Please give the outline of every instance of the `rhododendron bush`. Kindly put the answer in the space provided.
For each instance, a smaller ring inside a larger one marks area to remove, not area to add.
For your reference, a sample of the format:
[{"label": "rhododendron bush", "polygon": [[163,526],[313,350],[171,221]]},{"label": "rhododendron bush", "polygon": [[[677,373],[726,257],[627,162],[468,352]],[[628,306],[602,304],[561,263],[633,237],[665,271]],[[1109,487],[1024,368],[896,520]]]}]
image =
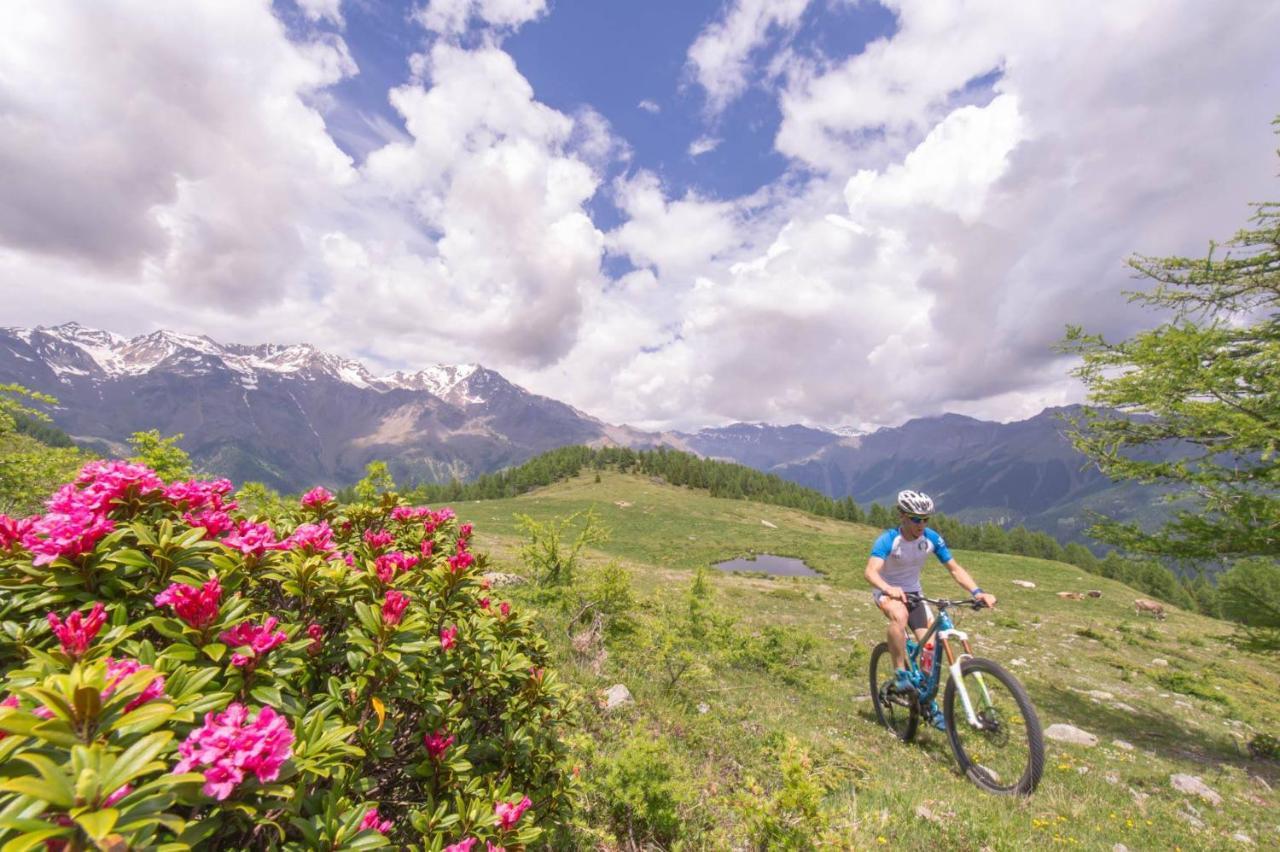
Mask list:
[{"label": "rhododendron bush", "polygon": [[386,844],[412,848],[523,848],[567,821],[571,789],[558,732],[568,710],[566,692],[547,665],[546,650],[519,609],[491,599],[481,575],[485,558],[470,551],[471,530],[448,510],[403,505],[390,493],[377,505],[340,506],[324,488],[314,489],[280,518],[244,517],[228,480],[165,482],[144,465],[93,461],[48,500],[41,516],[0,519],[0,844],[8,848],[370,848]]}]

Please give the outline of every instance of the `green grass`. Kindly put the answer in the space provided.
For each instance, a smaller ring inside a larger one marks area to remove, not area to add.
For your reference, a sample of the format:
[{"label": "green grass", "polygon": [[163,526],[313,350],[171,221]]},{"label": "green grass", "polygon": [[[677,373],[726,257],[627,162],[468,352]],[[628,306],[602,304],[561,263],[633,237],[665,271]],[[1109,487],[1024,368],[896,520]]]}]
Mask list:
[{"label": "green grass", "polygon": [[[944,735],[928,730],[912,744],[900,744],[875,723],[866,680],[869,650],[884,637],[884,620],[872,604],[862,572],[876,530],[777,507],[715,498],[640,477],[605,471],[597,484],[592,473],[515,499],[455,505],[462,520],[475,523],[477,544],[497,570],[527,574],[517,555],[521,539],[514,512],[543,521],[593,507],[612,533],[580,573],[614,560],[629,570],[637,600],[629,620],[607,635],[608,657],[599,673],[572,657],[565,608],[556,596],[528,585],[498,592],[535,611],[561,657],[560,670],[589,696],[621,681],[637,698],[635,707],[609,717],[587,706],[576,748],[589,801],[622,742],[638,731],[671,744],[671,765],[681,767],[678,801],[684,848],[744,848],[764,801],[795,825],[806,825],[800,794],[784,784],[780,762],[796,747],[821,789],[820,816],[807,842],[775,841],[770,848],[951,848],[1005,850],[1053,847],[1156,849],[1238,848],[1231,835],[1244,831],[1261,847],[1280,843],[1279,797],[1248,777],[1280,783],[1280,767],[1249,757],[1244,744],[1255,732],[1280,732],[1280,661],[1232,647],[1229,625],[1170,607],[1167,621],[1156,624],[1133,615],[1134,590],[1068,565],[1023,557],[960,551],[956,557],[1001,602],[996,613],[962,613],[958,626],[969,633],[977,654],[1000,661],[1025,683],[1044,725],[1069,722],[1099,736],[1099,746],[1086,748],[1050,742],[1041,789],[1026,801],[990,797],[959,776]],[[802,558],[824,576],[802,579],[731,575],[708,569],[703,632],[673,687],[655,638],[686,632],[694,570],[752,552]],[[1198,775],[1224,798],[1216,807],[1176,792],[1168,781],[1174,772]],[[643,828],[594,825],[583,834],[607,848],[645,841]],[[926,591],[950,597],[962,593],[936,563],[925,576]],[[1060,599],[1056,592],[1101,589],[1101,598]],[[1035,590],[1013,585],[1015,579],[1035,581]],[[922,804],[936,819],[916,815]]]}]

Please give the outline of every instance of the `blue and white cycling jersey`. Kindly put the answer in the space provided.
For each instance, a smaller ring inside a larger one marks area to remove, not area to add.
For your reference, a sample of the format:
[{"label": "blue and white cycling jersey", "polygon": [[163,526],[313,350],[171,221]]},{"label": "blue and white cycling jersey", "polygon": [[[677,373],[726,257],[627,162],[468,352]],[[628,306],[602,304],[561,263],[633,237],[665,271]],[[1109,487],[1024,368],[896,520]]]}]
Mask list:
[{"label": "blue and white cycling jersey", "polygon": [[[910,541],[903,538],[900,529],[895,527],[885,531],[873,544],[871,555],[884,559],[885,563],[879,574],[887,585],[899,587],[908,592],[922,593],[920,578],[927,557],[932,553],[944,566],[953,558],[943,538],[934,530],[926,528],[922,536]],[[877,589],[873,591],[873,598],[878,601],[883,594]]]}]

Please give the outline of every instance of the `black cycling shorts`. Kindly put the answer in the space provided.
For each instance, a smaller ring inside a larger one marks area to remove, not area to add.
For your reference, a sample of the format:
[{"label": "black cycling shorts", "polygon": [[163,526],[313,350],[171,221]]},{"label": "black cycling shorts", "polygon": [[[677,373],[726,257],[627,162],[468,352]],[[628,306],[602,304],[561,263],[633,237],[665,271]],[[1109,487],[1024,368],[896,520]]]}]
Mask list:
[{"label": "black cycling shorts", "polygon": [[[929,614],[923,600],[909,598],[905,604],[908,610],[908,627],[913,630],[919,630],[927,628],[930,622]],[[878,602],[883,595],[877,592],[873,593],[873,598]]]}]

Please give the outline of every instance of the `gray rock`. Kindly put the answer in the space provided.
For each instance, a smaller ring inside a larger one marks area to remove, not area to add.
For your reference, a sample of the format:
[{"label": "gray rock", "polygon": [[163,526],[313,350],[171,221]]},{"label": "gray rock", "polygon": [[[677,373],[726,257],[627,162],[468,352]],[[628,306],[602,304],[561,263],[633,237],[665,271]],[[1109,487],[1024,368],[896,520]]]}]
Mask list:
[{"label": "gray rock", "polygon": [[1254,842],[1250,836],[1242,831],[1238,831],[1231,836],[1231,839],[1237,842],[1247,845],[1254,845]]},{"label": "gray rock", "polygon": [[1044,733],[1047,738],[1057,741],[1090,747],[1098,745],[1098,738],[1094,735],[1069,724],[1055,723],[1047,728]]},{"label": "gray rock", "polygon": [[521,585],[528,582],[527,578],[520,575],[495,571],[483,573],[483,578],[489,582],[491,588],[501,588],[507,586]]},{"label": "gray rock", "polygon": [[709,712],[710,708],[708,704],[704,702],[700,702],[697,706],[697,710],[699,714],[705,714]]},{"label": "gray rock", "polygon": [[1112,848],[1111,852],[1131,852],[1126,845],[1122,843],[1115,843]]},{"label": "gray rock", "polygon": [[772,523],[767,520],[762,519],[761,524],[766,527],[771,529],[775,529],[777,528],[776,524]]},{"label": "gray rock", "polygon": [[1096,700],[1103,701],[1111,701],[1114,697],[1112,693],[1100,690],[1088,690],[1085,694]]},{"label": "gray rock", "polygon": [[1034,582],[1022,580],[1012,580],[1011,582],[1015,585],[1025,588],[1030,589],[1035,589],[1036,585]]},{"label": "gray rock", "polygon": [[1113,741],[1113,745],[1125,751],[1132,751],[1135,749],[1134,745],[1124,740],[1117,739]]},{"label": "gray rock", "polygon": [[612,711],[624,706],[635,704],[634,699],[628,688],[623,684],[616,684],[608,689],[605,694],[605,703],[604,708],[606,712]]},{"label": "gray rock", "polygon": [[1222,796],[1210,788],[1197,776],[1178,773],[1171,776],[1170,781],[1173,788],[1185,794],[1198,796],[1216,806],[1221,804]]},{"label": "gray rock", "polygon": [[1155,666],[1166,667],[1169,665],[1168,660],[1161,658],[1156,658],[1151,661],[1151,665]]}]

